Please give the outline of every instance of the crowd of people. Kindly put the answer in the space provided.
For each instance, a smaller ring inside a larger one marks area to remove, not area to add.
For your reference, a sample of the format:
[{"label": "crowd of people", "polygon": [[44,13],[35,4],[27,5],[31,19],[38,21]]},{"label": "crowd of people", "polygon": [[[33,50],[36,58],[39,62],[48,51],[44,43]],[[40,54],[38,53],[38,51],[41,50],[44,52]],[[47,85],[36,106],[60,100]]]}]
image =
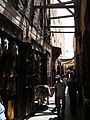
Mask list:
[{"label": "crowd of people", "polygon": [[[70,109],[71,115],[76,115],[76,111],[77,99],[77,78],[75,70],[71,71],[70,71],[65,75],[59,76],[61,75],[56,75],[55,80],[56,80],[55,87],[55,103],[57,110],[58,116],[60,116],[60,107],[62,110],[62,114],[65,115],[66,100],[65,97],[66,97],[65,93],[66,85],[68,88],[68,90],[70,102]],[[60,102],[61,101],[63,102]]]}]

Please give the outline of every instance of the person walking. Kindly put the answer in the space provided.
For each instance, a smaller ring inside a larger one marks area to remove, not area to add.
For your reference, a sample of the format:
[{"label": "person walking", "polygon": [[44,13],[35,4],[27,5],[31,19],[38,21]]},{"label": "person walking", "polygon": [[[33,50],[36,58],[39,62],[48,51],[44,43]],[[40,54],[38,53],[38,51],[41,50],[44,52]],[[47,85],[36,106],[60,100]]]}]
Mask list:
[{"label": "person walking", "polygon": [[70,104],[70,110],[72,115],[75,115],[76,114],[76,110],[77,98],[77,84],[74,78],[74,75],[72,71],[70,74],[70,77],[68,79],[68,88],[69,92]]},{"label": "person walking", "polygon": [[56,94],[55,92],[56,96],[56,101],[55,99],[56,102],[56,106],[58,115],[60,118],[60,109],[61,107],[60,100],[62,100],[62,114],[64,114],[65,108],[65,86],[66,88],[65,84],[61,79],[60,75],[56,75],[55,80],[56,78],[55,90]]}]

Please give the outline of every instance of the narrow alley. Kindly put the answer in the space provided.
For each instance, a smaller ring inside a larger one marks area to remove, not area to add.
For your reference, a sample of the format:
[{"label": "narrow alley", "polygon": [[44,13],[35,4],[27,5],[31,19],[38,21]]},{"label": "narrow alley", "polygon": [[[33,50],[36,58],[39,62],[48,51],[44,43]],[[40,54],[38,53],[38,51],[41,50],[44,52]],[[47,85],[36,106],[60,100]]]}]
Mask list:
[{"label": "narrow alley", "polygon": [[54,97],[55,99],[55,94],[53,94],[53,96],[49,98],[49,105],[44,104],[38,108],[38,109],[32,117],[28,118],[28,120],[43,120],[41,119],[46,120],[59,120],[57,119],[62,120],[83,120],[82,115],[82,113],[79,106],[77,104],[77,110],[76,115],[72,116],[70,112],[69,97],[68,92],[68,88],[67,86],[66,93],[66,104],[65,115],[62,115],[60,112],[60,119],[59,117],[58,119],[57,112],[55,109],[55,104]]},{"label": "narrow alley", "polygon": [[[47,85],[50,89],[54,87],[56,82],[55,78],[57,74],[62,77],[62,80],[69,77],[71,70],[74,74],[73,80],[77,81],[77,88],[78,94],[77,111],[75,116],[72,116],[70,112],[70,107],[72,110],[72,106],[76,106],[77,92],[72,96],[72,100],[75,96],[75,104],[69,104],[70,100],[69,101],[68,88],[66,91],[66,101],[65,116],[62,116],[62,110],[61,112],[61,116],[60,120],[90,120],[90,0],[0,0],[0,99],[1,97],[0,103],[4,109],[2,113],[6,116],[7,120],[56,120],[58,119],[57,112],[55,109],[55,102],[60,103],[56,101],[55,97],[62,98],[62,97],[55,96],[56,94],[49,97],[49,104],[44,103],[43,105],[39,105],[36,99],[36,89],[39,85],[43,86]],[[48,95],[41,93],[45,96],[38,100],[43,103],[44,98],[50,96]],[[57,104],[58,108],[59,110],[59,104]],[[1,120],[6,120],[6,119],[0,119]],[[64,93],[64,99],[65,95]],[[64,102],[65,103],[65,98]]]}]

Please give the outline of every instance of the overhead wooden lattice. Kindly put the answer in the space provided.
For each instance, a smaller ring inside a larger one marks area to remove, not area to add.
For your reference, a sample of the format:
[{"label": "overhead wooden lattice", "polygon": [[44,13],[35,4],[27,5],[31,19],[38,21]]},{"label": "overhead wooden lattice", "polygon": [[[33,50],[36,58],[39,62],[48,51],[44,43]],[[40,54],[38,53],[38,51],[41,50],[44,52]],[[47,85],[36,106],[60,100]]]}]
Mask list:
[{"label": "overhead wooden lattice", "polygon": [[[57,8],[64,8],[64,9],[67,9],[69,12],[70,13],[69,15],[57,16],[56,17],[51,17],[49,18],[51,20],[51,19],[59,19],[59,18],[70,18],[70,17],[74,17],[75,18],[75,15],[74,12],[72,12],[71,8],[75,9],[75,6],[76,4],[75,4],[75,0],[67,1],[66,2],[62,2],[61,0],[57,0],[59,2],[55,4],[46,4],[46,5],[35,5],[33,6],[34,7],[34,9],[57,9]],[[46,26],[46,28],[77,28],[75,26]],[[67,31],[65,32],[65,31],[50,31],[54,33],[74,33],[74,31]],[[72,14],[70,15],[70,14]]]}]

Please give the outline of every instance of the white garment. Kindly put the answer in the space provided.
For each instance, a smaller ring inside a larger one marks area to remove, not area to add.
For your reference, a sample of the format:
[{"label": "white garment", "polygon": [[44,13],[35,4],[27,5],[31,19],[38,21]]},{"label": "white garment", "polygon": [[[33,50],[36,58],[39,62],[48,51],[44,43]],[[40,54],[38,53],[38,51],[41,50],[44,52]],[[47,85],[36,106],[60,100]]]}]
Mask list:
[{"label": "white garment", "polygon": [[0,120],[6,120],[5,114],[5,110],[4,106],[0,103]]},{"label": "white garment", "polygon": [[57,97],[63,98],[63,97],[65,94],[65,83],[64,82],[60,80],[61,81],[57,82],[55,86],[57,90]]}]

